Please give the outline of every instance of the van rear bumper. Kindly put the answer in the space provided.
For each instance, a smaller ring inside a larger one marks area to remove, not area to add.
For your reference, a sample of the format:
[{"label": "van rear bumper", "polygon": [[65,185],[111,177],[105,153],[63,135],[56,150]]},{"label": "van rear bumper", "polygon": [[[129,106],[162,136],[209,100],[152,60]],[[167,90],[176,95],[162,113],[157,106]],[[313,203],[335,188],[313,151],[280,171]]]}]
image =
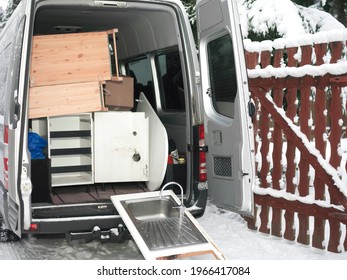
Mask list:
[{"label": "van rear bumper", "polygon": [[39,234],[64,234],[72,232],[92,231],[94,227],[98,227],[102,230],[108,230],[113,228],[117,228],[119,225],[123,224],[122,220],[119,215],[107,215],[105,216],[92,216],[64,218],[54,218],[36,219],[32,219],[30,230],[24,232],[26,233]]}]

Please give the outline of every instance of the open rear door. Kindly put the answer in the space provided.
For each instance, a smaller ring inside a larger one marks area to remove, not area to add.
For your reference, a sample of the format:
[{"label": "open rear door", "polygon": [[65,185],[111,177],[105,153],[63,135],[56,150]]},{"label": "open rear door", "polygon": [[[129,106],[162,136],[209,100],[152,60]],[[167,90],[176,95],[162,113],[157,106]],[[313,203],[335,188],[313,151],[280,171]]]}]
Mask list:
[{"label": "open rear door", "polygon": [[252,123],[248,113],[248,103],[250,99],[242,38],[236,2],[235,0],[198,0],[196,9],[197,13],[197,25],[199,41],[202,86],[204,110],[205,142],[207,146],[207,170],[209,194],[212,202],[219,207],[247,215],[253,215],[253,201],[252,190],[255,179],[254,148],[254,143]]},{"label": "open rear door", "polygon": [[8,132],[8,166],[4,166],[7,170],[8,208],[8,227],[20,237],[23,229],[29,229],[31,216],[30,207],[31,184],[29,179],[28,156],[28,151],[21,149],[27,142],[27,133],[25,127],[27,126],[26,111],[26,95],[28,84],[28,66],[27,68],[29,46],[30,42],[29,37],[33,18],[32,11],[34,4],[34,0],[22,0],[15,10],[11,20],[13,20],[6,35],[12,38],[8,40],[10,51],[10,56],[11,62],[8,71],[12,75],[9,79],[9,89],[10,95],[8,99],[9,112],[5,119]]}]

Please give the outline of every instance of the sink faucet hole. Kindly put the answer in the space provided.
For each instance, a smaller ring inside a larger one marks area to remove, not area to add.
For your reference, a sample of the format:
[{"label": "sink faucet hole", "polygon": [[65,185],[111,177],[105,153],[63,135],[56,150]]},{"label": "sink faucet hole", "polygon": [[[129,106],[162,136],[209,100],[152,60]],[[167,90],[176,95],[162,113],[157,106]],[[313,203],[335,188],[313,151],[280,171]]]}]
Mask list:
[{"label": "sink faucet hole", "polygon": [[135,153],[132,158],[133,158],[133,161],[138,162],[142,159],[141,158],[140,154],[136,153]]}]

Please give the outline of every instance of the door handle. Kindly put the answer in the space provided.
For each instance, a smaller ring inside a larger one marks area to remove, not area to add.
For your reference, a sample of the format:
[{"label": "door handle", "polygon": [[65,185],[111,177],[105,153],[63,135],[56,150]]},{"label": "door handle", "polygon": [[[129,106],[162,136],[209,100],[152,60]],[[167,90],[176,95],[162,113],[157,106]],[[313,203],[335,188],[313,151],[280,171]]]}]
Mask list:
[{"label": "door handle", "polygon": [[208,88],[206,92],[206,93],[210,98],[211,96],[212,91],[211,88]]},{"label": "door handle", "polygon": [[255,116],[256,112],[256,108],[254,102],[251,100],[249,100],[248,105],[248,113],[251,118],[253,118]]},{"label": "door handle", "polygon": [[15,129],[17,128],[17,124],[20,118],[21,106],[18,101],[18,96],[15,96],[14,98],[13,107],[10,118],[10,122],[14,130]]}]

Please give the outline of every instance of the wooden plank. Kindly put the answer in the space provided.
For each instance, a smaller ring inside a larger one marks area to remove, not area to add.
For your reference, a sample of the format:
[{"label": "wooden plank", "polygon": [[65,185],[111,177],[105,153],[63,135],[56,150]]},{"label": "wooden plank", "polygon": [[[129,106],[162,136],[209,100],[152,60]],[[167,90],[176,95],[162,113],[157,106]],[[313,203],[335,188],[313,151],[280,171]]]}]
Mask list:
[{"label": "wooden plank", "polygon": [[308,216],[312,216],[317,217],[324,220],[326,219],[330,219],[336,222],[345,223],[347,222],[347,212],[339,210],[333,207],[322,207],[315,203],[309,204],[304,203],[297,200],[289,200],[285,198],[281,197],[276,197],[268,195],[264,195],[254,194],[255,203],[262,205],[267,205],[275,209],[282,209],[287,211],[296,212],[303,215]]},{"label": "wooden plank", "polygon": [[[332,86],[331,88],[332,94],[330,108],[331,129],[329,139],[331,146],[331,154],[330,163],[335,169],[339,166],[341,161],[341,157],[338,152],[338,148],[342,134],[342,127],[340,124],[340,120],[342,120],[342,99],[340,95],[341,93],[341,88],[337,86]],[[343,47],[342,42],[334,42],[330,44],[331,46],[331,50],[332,54],[331,63],[336,63],[341,57],[342,49]]]},{"label": "wooden plank", "polygon": [[[341,157],[338,152],[338,148],[342,134],[342,128],[339,123],[342,118],[342,101],[340,96],[341,92],[341,88],[336,86],[331,86],[332,95],[329,113],[330,113],[331,124],[331,128],[329,138],[331,150],[330,164],[337,169],[339,166],[341,161]],[[333,220],[329,219],[330,231],[330,235],[329,239],[328,250],[332,252],[338,252],[338,249],[341,232],[340,227],[340,223]],[[330,63],[336,63],[340,59],[342,54],[343,46],[342,42],[332,42],[330,44],[332,57]],[[331,203],[337,203],[336,199],[332,197],[331,199]]]},{"label": "wooden plank", "polygon": [[101,111],[105,109],[102,106],[100,94],[100,87],[98,82],[88,82],[84,83],[80,83],[35,87],[30,89],[29,98],[29,119],[35,118],[79,113],[88,112]]},{"label": "wooden plank", "polygon": [[[317,87],[316,92],[314,105],[315,119],[315,125],[314,132],[315,144],[318,151],[324,156],[326,148],[325,142],[323,136],[326,131],[326,117],[324,113],[326,109],[326,92],[324,91],[324,87]],[[312,246],[320,249],[324,249],[323,243],[325,235],[325,220],[315,216],[314,221],[314,228],[312,238]],[[325,186],[324,182],[316,175],[314,181],[315,195],[315,199],[320,200],[325,200]],[[326,53],[327,44],[315,44],[316,61],[316,65],[321,65],[325,63],[323,59]]]},{"label": "wooden plank", "polygon": [[[311,90],[308,86],[301,89],[301,102],[299,111],[300,123],[300,129],[310,140],[310,130],[309,126],[310,112],[310,96]],[[307,160],[302,156],[299,163],[300,177],[298,188],[299,195],[303,197],[307,196],[309,193],[309,164]],[[309,224],[308,217],[304,215],[298,214],[299,224],[299,231],[297,241],[303,244],[309,244]],[[301,46],[302,54],[301,66],[311,64],[312,49],[311,46]]]},{"label": "wooden plank", "polygon": [[92,32],[88,33],[64,34],[34,36],[33,41],[32,58],[30,74],[31,85],[32,87],[61,84],[76,83],[92,81],[110,80],[112,75],[107,32]]},{"label": "wooden plank", "polygon": [[[269,186],[267,179],[270,164],[267,157],[269,150],[269,141],[268,137],[270,122],[269,117],[269,113],[265,107],[261,105],[261,116],[260,133],[262,145],[261,148],[262,164],[260,172],[260,179],[261,183],[260,187],[264,188],[268,188]],[[269,214],[269,207],[262,204],[259,217],[261,222],[259,229],[260,232],[266,233],[270,233],[268,222]],[[270,51],[265,51],[261,53],[261,63],[262,69],[270,65],[271,55]]]},{"label": "wooden plank", "polygon": [[347,74],[338,75],[326,74],[322,76],[315,76],[315,77],[307,75],[302,77],[295,77],[289,76],[282,78],[273,77],[267,78],[258,78],[250,79],[249,82],[250,87],[267,88],[281,88],[279,89],[285,88],[289,89],[294,88],[310,87],[312,86],[319,87],[323,87],[329,85],[347,86]]},{"label": "wooden plank", "polygon": [[220,260],[222,259],[213,251],[211,250],[205,250],[203,251],[199,251],[195,252],[185,253],[175,255],[165,256],[156,257],[156,260],[172,260],[188,258],[193,257],[209,254],[211,254],[215,259]]},{"label": "wooden plank", "polygon": [[[272,156],[273,160],[272,175],[272,188],[280,191],[280,183],[282,176],[282,148],[283,144],[282,139],[282,132],[281,128],[278,124],[274,123],[273,134],[273,151]],[[271,234],[278,237],[282,237],[282,209],[272,209]],[[275,103],[279,108],[283,108],[283,89],[274,89],[273,99]],[[275,51],[274,58],[273,66],[279,69],[283,56],[283,50],[281,49]]]},{"label": "wooden plank", "polygon": [[115,81],[122,81],[123,79],[123,77],[120,77],[119,73],[118,64],[117,46],[116,41],[116,34],[118,31],[118,29],[114,29],[110,31],[109,30],[108,35],[112,35],[113,48],[114,52],[115,71],[115,76],[112,76],[112,80]]},{"label": "wooden plank", "polygon": [[[315,109],[315,126],[314,130],[315,144],[318,151],[323,155],[325,155],[326,146],[324,141],[323,136],[326,130],[326,118],[324,114],[326,107],[326,94],[323,88],[317,88],[314,107]],[[325,221],[316,217],[315,216],[314,223],[314,229],[312,239],[312,246],[318,248],[322,249],[324,248],[323,244],[325,232]],[[325,200],[325,186],[324,182],[317,176],[315,176],[314,183],[315,195],[315,199],[320,200]]]},{"label": "wooden plank", "polygon": [[[293,180],[295,177],[296,168],[295,159],[295,154],[296,148],[293,142],[287,137],[287,145],[286,156],[287,160],[286,181],[286,192],[293,194],[295,193],[296,186]],[[287,106],[286,115],[289,119],[293,121],[295,116],[296,116],[297,110],[296,102],[297,98],[297,88],[288,88],[286,95]],[[285,221],[285,225],[284,238],[291,241],[295,240],[294,211],[287,210],[284,215]],[[288,67],[297,67],[297,61],[294,57],[298,50],[298,47],[287,48],[288,63]]]}]

